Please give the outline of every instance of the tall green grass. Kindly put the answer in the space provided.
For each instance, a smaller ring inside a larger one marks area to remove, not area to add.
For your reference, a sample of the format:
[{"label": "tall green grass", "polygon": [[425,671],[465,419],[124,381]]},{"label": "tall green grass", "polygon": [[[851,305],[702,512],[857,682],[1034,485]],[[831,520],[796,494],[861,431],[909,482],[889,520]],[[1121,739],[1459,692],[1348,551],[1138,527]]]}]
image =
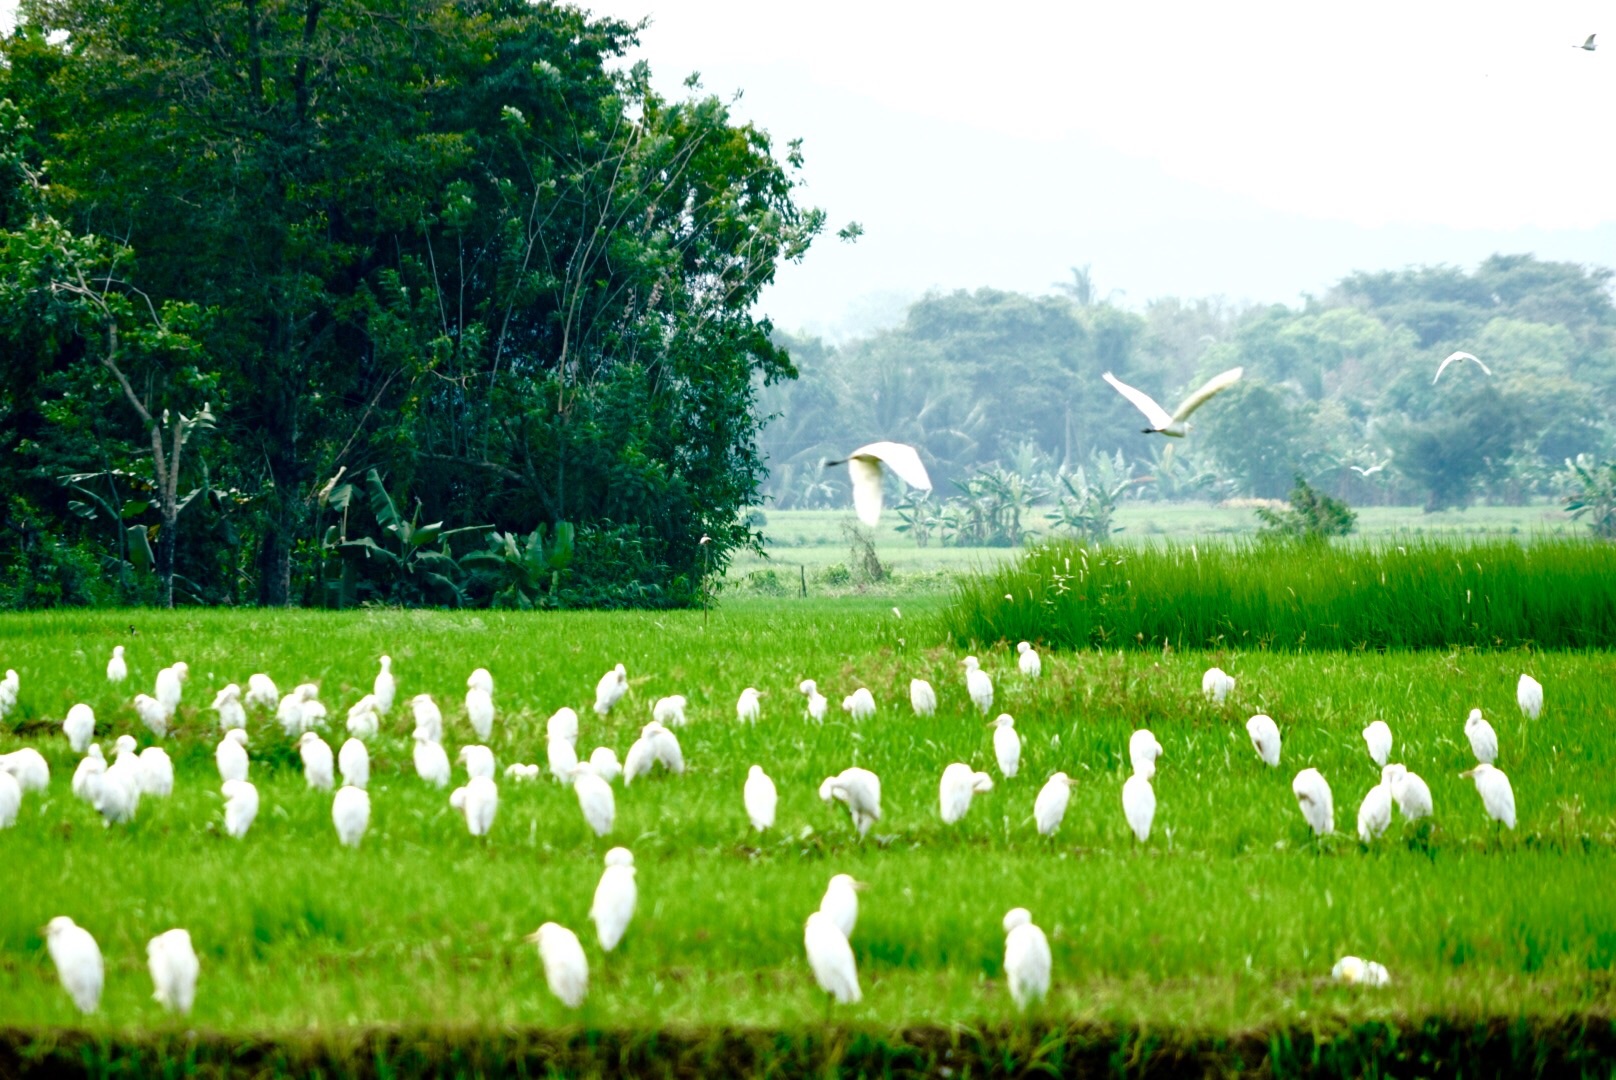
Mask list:
[{"label": "tall green grass", "polygon": [[1063,540],[1035,548],[1014,564],[984,571],[962,581],[944,622],[956,643],[1029,640],[1059,647],[1342,649],[1435,649],[1455,647],[1607,648],[1616,643],[1616,545],[1550,538],[1527,546],[1502,539],[1453,544],[1428,538],[1400,542],[1301,546],[1253,542],[1089,547]]}]

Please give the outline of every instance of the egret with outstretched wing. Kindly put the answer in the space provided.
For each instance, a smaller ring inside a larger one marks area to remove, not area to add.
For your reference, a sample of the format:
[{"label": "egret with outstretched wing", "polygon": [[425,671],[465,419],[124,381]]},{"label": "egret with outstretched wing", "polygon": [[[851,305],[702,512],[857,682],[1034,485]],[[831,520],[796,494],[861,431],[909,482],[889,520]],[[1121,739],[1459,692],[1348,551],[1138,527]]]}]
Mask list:
[{"label": "egret with outstretched wing", "polygon": [[1474,355],[1463,351],[1455,351],[1447,356],[1440,364],[1433,379],[1434,386],[1444,370],[1451,364],[1457,361],[1472,361],[1489,377],[1492,373],[1490,369]]},{"label": "egret with outstretched wing", "polygon": [[894,471],[907,485],[929,491],[933,488],[930,478],[915,448],[901,443],[881,441],[858,448],[844,460],[826,462],[827,467],[847,463],[853,488],[854,504],[859,517],[866,525],[873,527],[878,524],[883,502],[883,465]]},{"label": "egret with outstretched wing", "polygon": [[1238,382],[1243,374],[1243,368],[1238,367],[1216,375],[1183,401],[1172,414],[1168,414],[1160,405],[1145,393],[1123,383],[1108,371],[1102,377],[1134,405],[1146,418],[1150,425],[1142,431],[1147,434],[1158,433],[1172,437],[1183,437],[1188,431],[1187,421],[1189,416],[1214,396]]}]

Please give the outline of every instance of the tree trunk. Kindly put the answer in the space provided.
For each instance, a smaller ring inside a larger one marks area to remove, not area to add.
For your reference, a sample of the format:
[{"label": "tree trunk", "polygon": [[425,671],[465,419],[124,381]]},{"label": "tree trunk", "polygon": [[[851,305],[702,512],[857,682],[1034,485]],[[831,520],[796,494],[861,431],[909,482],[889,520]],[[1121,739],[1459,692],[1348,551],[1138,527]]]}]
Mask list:
[{"label": "tree trunk", "polygon": [[173,584],[177,536],[177,514],[170,508],[164,509],[162,526],[160,531],[158,548],[155,554],[156,568],[159,577],[161,605],[165,608],[173,608]]}]

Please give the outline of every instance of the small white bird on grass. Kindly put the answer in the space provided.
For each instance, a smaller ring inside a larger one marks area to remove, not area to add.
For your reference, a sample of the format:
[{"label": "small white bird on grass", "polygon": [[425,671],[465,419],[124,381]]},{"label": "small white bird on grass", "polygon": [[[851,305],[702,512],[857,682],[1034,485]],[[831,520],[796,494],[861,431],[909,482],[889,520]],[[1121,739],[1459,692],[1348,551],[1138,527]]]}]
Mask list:
[{"label": "small white bird on grass", "polygon": [[491,749],[486,746],[478,744],[468,744],[461,747],[457,755],[457,761],[464,765],[468,778],[483,777],[493,780],[497,773],[497,762]]},{"label": "small white bird on grass", "polygon": [[968,764],[956,762],[945,767],[939,781],[939,798],[940,814],[944,824],[956,824],[968,812],[974,795],[992,790],[993,782],[990,774],[973,770]]},{"label": "small white bird on grass", "polygon": [[628,686],[625,666],[620,663],[601,677],[597,684],[595,700],[593,708],[597,714],[604,717],[627,692]]},{"label": "small white bird on grass", "polygon": [[578,763],[578,757],[573,743],[561,738],[549,740],[547,744],[547,764],[553,779],[565,785],[570,783],[572,770]]},{"label": "small white bird on grass", "polygon": [[799,685],[799,689],[805,696],[805,710],[808,718],[816,722],[823,722],[828,706],[828,700],[823,694],[819,692],[815,680],[805,679]]},{"label": "small white bird on grass", "polygon": [[490,672],[486,668],[478,667],[468,677],[466,685],[470,689],[477,689],[491,696],[494,691],[494,683]]},{"label": "small white bird on grass", "polygon": [[1463,727],[1477,762],[1484,764],[1495,764],[1498,753],[1498,738],[1494,728],[1483,718],[1482,711],[1478,708],[1471,710]]},{"label": "small white bird on grass", "polygon": [[216,747],[215,758],[221,781],[236,780],[245,781],[248,777],[250,760],[246,748],[248,741],[247,732],[241,728],[232,728],[226,732]]},{"label": "small white bird on grass", "polygon": [[1034,818],[1039,835],[1052,836],[1058,830],[1064,818],[1069,802],[1071,789],[1077,783],[1064,772],[1055,772],[1039,791],[1034,803]]},{"label": "small white bird on grass", "polygon": [[142,750],[139,756],[139,780],[140,790],[143,796],[168,797],[172,795],[174,780],[174,770],[172,762],[165,750],[155,745]]},{"label": "small white bird on grass", "polygon": [[104,982],[104,965],[101,952],[93,936],[67,916],[56,916],[43,929],[48,950],[62,985],[80,1011],[87,1015],[97,1012]]},{"label": "small white bird on grass", "polygon": [[1523,714],[1534,720],[1538,719],[1542,711],[1544,700],[1543,685],[1530,675],[1522,674],[1518,680],[1517,691],[1517,702]]},{"label": "small white bird on grass", "polygon": [[497,787],[493,780],[482,776],[475,776],[465,785],[451,793],[450,806],[463,814],[469,831],[474,837],[487,835],[495,819],[499,801]]},{"label": "small white bird on grass", "polygon": [[652,718],[669,727],[681,727],[686,725],[687,721],[685,710],[687,706],[686,698],[681,695],[670,695],[658,699],[652,706]]},{"label": "small white bird on grass", "polygon": [[441,711],[429,694],[418,694],[410,702],[415,729],[426,732],[426,736],[431,742],[442,743],[444,731],[444,724]]},{"label": "small white bird on grass", "polygon": [[980,661],[973,655],[965,657],[961,662],[966,670],[966,683],[969,697],[984,716],[991,710],[993,701],[993,685],[990,676],[980,668]]},{"label": "small white bird on grass", "polygon": [[1188,418],[1212,397],[1234,385],[1242,377],[1243,368],[1237,367],[1216,375],[1188,397],[1170,414],[1150,396],[1116,379],[1110,371],[1103,374],[1104,380],[1131,402],[1146,418],[1149,426],[1142,431],[1147,434],[1155,433],[1173,437],[1183,437],[1189,430]]},{"label": "small white bird on grass", "polygon": [[1202,685],[1203,694],[1216,704],[1221,705],[1234,690],[1236,685],[1235,679],[1218,667],[1212,667],[1203,674]]},{"label": "small white bird on grass", "polygon": [[880,440],[856,449],[846,459],[825,462],[826,467],[847,463],[853,492],[855,510],[863,524],[873,528],[878,524],[884,500],[883,466],[891,470],[909,486],[927,491],[932,489],[930,478],[915,448],[906,444]]},{"label": "small white bird on grass", "polygon": [[154,986],[153,999],[165,1008],[182,1016],[189,1016],[194,1003],[200,965],[187,930],[175,928],[160,934],[150,940],[147,947],[148,967]]},{"label": "small white bird on grass", "polygon": [[142,724],[158,738],[166,737],[171,713],[161,702],[154,698],[143,694],[137,694],[133,700],[133,707]]},{"label": "small white bird on grass", "polygon": [[1018,667],[1022,675],[1031,678],[1037,678],[1041,676],[1041,658],[1028,641],[1022,641],[1017,644],[1018,658]]},{"label": "small white bird on grass", "polygon": [[1006,933],[1004,967],[1010,993],[1018,1009],[1023,1010],[1043,999],[1049,990],[1052,967],[1052,954],[1045,933],[1032,922],[1030,912],[1025,908],[1017,907],[1006,913],[1002,924]]},{"label": "small white bird on grass", "polygon": [[61,727],[69,740],[73,752],[83,754],[94,735],[95,721],[93,710],[87,705],[80,703],[70,707]]},{"label": "small white bird on grass", "polygon": [[163,707],[168,716],[173,716],[181,702],[184,682],[188,677],[188,666],[184,661],[180,661],[158,672],[155,683],[154,697]]},{"label": "small white bird on grass", "polygon": [[617,779],[622,774],[623,769],[614,750],[606,746],[597,746],[589,757],[589,764],[596,774],[603,780],[609,783]]},{"label": "small white bird on grass", "polygon": [[603,951],[610,952],[619,944],[635,912],[637,901],[636,870],[632,853],[624,847],[614,847],[605,854],[605,868],[595,891],[588,916],[595,924],[599,943]]},{"label": "small white bird on grass", "polygon": [[1138,729],[1131,734],[1129,745],[1129,757],[1133,772],[1148,781],[1152,779],[1156,772],[1156,763],[1163,752],[1163,748],[1152,732],[1147,729]]},{"label": "small white bird on grass", "polygon": [[935,691],[928,681],[914,677],[910,683],[910,701],[915,715],[921,717],[930,717],[935,715],[937,704]]},{"label": "small white bird on grass", "polygon": [[1334,832],[1333,798],[1331,790],[1326,780],[1318,770],[1310,767],[1300,771],[1293,780],[1293,791],[1305,820],[1317,837]]},{"label": "small white bird on grass", "polygon": [[1459,776],[1472,778],[1489,818],[1513,830],[1516,824],[1516,805],[1512,787],[1508,778],[1502,771],[1489,764],[1479,764],[1472,769],[1462,772]]},{"label": "small white bird on grass", "polygon": [[1378,767],[1384,767],[1390,754],[1393,744],[1393,738],[1389,726],[1382,720],[1375,720],[1363,729],[1362,733],[1369,755]]},{"label": "small white bird on grass", "polygon": [[572,931],[553,922],[547,922],[524,940],[537,945],[549,989],[567,1008],[575,1009],[581,1006],[588,990],[588,963],[579,939]]},{"label": "small white bird on grass", "polygon": [[367,694],[348,710],[346,718],[346,728],[350,736],[363,740],[373,739],[378,734],[380,727],[380,718],[376,697],[372,694]]},{"label": "small white bird on grass", "polygon": [[1266,714],[1255,714],[1248,721],[1246,727],[1253,746],[1260,759],[1272,768],[1279,765],[1282,744],[1279,730],[1274,720]]},{"label": "small white bird on grass", "polygon": [[1382,835],[1390,825],[1392,808],[1392,792],[1384,781],[1372,787],[1361,802],[1357,817],[1357,831],[1360,839],[1364,844],[1369,844]]},{"label": "small white bird on grass", "polygon": [[546,734],[547,742],[562,738],[576,746],[579,735],[579,717],[575,710],[564,705],[548,718],[546,726]]},{"label": "small white bird on grass", "polygon": [[843,699],[842,706],[854,721],[862,721],[872,718],[876,711],[876,704],[872,694],[867,688],[861,687]]},{"label": "small white bird on grass", "polygon": [[507,766],[504,772],[505,779],[517,782],[531,782],[537,780],[542,771],[540,765],[520,762],[516,762]]},{"label": "small white bird on grass", "polygon": [[1002,713],[988,725],[994,728],[993,743],[996,759],[1004,779],[1013,779],[1019,771],[1022,746],[1020,737],[1014,727],[1014,720],[1010,714]]},{"label": "small white bird on grass", "polygon": [[301,736],[297,745],[304,769],[307,788],[329,791],[334,785],[334,758],[330,747],[316,732],[308,731]]},{"label": "small white bird on grass", "polygon": [[104,825],[125,824],[133,820],[137,813],[140,796],[139,763],[124,765],[115,762],[101,777],[99,782],[91,790],[91,803],[102,816]]},{"label": "small white bird on grass", "polygon": [[745,723],[755,723],[760,719],[761,709],[760,697],[761,692],[752,687],[747,687],[741,692],[736,705],[736,714],[738,722]]},{"label": "small white bird on grass", "polygon": [[257,673],[249,677],[248,690],[244,701],[245,707],[269,711],[276,710],[281,697],[274,681],[267,674]]},{"label": "small white bird on grass", "polygon": [[106,668],[106,673],[108,681],[114,684],[120,684],[128,678],[128,669],[124,654],[124,647],[120,645],[114,647]]},{"label": "small white bird on grass", "polygon": [[818,789],[819,797],[827,803],[837,799],[847,806],[861,840],[865,837],[873,823],[881,819],[881,787],[879,777],[869,770],[854,766],[824,780]]},{"label": "small white bird on grass", "polygon": [[658,763],[672,773],[681,774],[684,770],[682,751],[676,737],[661,724],[654,720],[642,728],[640,736],[631,747],[624,764],[623,775],[625,787],[638,777],[648,775]]},{"label": "small white bird on grass", "polygon": [[1334,981],[1345,985],[1375,987],[1383,987],[1389,984],[1389,974],[1384,966],[1374,961],[1365,961],[1355,956],[1347,955],[1338,960],[1332,969],[1331,976]]},{"label": "small white bird on grass", "polygon": [[743,801],[751,826],[760,833],[774,827],[778,797],[775,784],[759,765],[751,765],[743,789]]},{"label": "small white bird on grass", "polygon": [[858,1003],[862,998],[853,953],[847,937],[823,912],[817,911],[808,916],[805,924],[804,943],[808,959],[816,981],[820,988],[839,1004]]},{"label": "small white bird on grass", "polygon": [[46,790],[49,784],[50,770],[45,758],[36,750],[29,746],[11,753],[0,755],[0,772],[6,772],[16,779],[24,792]]},{"label": "small white bird on grass", "polygon": [[1125,781],[1122,791],[1122,802],[1126,821],[1140,843],[1148,841],[1156,809],[1156,797],[1148,777],[1135,772]]},{"label": "small white bird on grass", "polygon": [[391,656],[383,655],[378,658],[379,670],[373,681],[372,696],[375,700],[376,710],[379,714],[384,715],[391,711],[396,695],[396,680],[391,670]]},{"label": "small white bird on grass", "polygon": [[868,885],[844,873],[838,873],[831,878],[818,908],[849,940],[856,926],[859,912],[858,893],[867,889]]},{"label": "small white bird on grass", "polygon": [[20,692],[20,677],[14,669],[8,669],[3,679],[0,679],[0,720],[4,719],[6,715],[16,707]]},{"label": "small white bird on grass", "polygon": [[418,776],[423,780],[439,788],[448,786],[451,780],[451,770],[447,753],[439,742],[430,737],[430,731],[417,727],[412,736],[415,742],[413,753],[413,760]]},{"label": "small white bird on grass", "polygon": [[615,820],[615,797],[609,783],[595,773],[591,766],[581,762],[572,770],[572,786],[585,820],[597,836],[603,837],[612,831]]},{"label": "small white bird on grass", "polygon": [[255,786],[248,781],[231,779],[224,782],[221,788],[225,800],[224,813],[225,828],[228,835],[238,839],[243,838],[252,825],[259,808],[259,795]]},{"label": "small white bird on grass", "polygon": [[246,712],[241,701],[241,690],[237,684],[232,683],[227,685],[216,694],[211,706],[217,715],[220,730],[245,729],[247,721]]},{"label": "small white bird on grass", "polygon": [[[479,741],[486,742],[490,739],[495,718],[495,710],[490,690],[486,690],[468,680],[468,689],[465,696],[465,706],[468,720]],[[488,673],[483,669],[478,669],[484,676]],[[478,672],[473,672],[472,680],[476,679]]]},{"label": "small white bird on grass", "polygon": [[[284,734],[289,738],[298,738],[307,728],[303,695],[300,689],[295,688],[280,698],[275,711],[275,719]],[[137,697],[136,704],[138,709],[141,700]]]},{"label": "small white bird on grass", "polygon": [[367,791],[360,786],[345,785],[337,791],[332,803],[332,819],[342,846],[358,848],[368,828],[371,812],[371,801]]},{"label": "small white bird on grass", "polygon": [[1456,351],[1451,353],[1441,361],[1433,379],[1433,386],[1437,383],[1445,369],[1452,363],[1466,361],[1475,363],[1486,375],[1491,376],[1492,372],[1481,360],[1471,353],[1463,351]]},{"label": "small white bird on grass", "polygon": [[1422,778],[1408,770],[1405,765],[1393,763],[1384,767],[1382,771],[1382,784],[1387,788],[1395,802],[1399,813],[1412,822],[1431,815],[1433,808],[1432,794],[1429,787]]},{"label": "small white bird on grass", "polygon": [[345,786],[357,788],[362,790],[367,788],[370,771],[369,753],[365,743],[357,738],[351,737],[343,743],[338,753],[337,762]]},{"label": "small white bird on grass", "polygon": [[99,743],[92,743],[76,767],[71,782],[70,789],[73,795],[93,805],[102,778],[108,766]]},{"label": "small white bird on grass", "polygon": [[20,783],[8,772],[0,771],[0,829],[10,828],[14,825],[20,811],[23,792]]}]

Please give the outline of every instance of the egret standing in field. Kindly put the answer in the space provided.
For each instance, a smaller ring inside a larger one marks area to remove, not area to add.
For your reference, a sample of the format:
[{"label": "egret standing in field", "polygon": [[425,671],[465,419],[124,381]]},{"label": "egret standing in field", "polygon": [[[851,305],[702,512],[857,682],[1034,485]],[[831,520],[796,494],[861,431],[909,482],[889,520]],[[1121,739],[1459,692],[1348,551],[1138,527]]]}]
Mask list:
[{"label": "egret standing in field", "polygon": [[180,704],[183,691],[183,683],[188,677],[188,665],[182,660],[158,672],[153,696],[163,707],[167,715],[172,717]]},{"label": "egret standing in field", "polygon": [[104,982],[104,965],[101,952],[93,936],[67,916],[56,916],[43,929],[49,954],[56,968],[62,985],[80,1011],[86,1015],[93,1014],[98,1008]]},{"label": "egret standing in field", "polygon": [[585,820],[598,837],[603,837],[612,831],[615,819],[615,798],[609,783],[595,772],[589,764],[579,763],[572,771],[572,786]]},{"label": "egret standing in field", "polygon": [[1378,767],[1384,767],[1392,749],[1393,739],[1389,726],[1382,720],[1375,720],[1363,729],[1362,735],[1371,758]]},{"label": "egret standing in field", "polygon": [[241,690],[237,684],[232,683],[227,685],[216,694],[211,706],[217,715],[220,730],[245,729],[247,720],[246,713],[241,701]]},{"label": "egret standing in field", "polygon": [[1018,667],[1022,675],[1029,678],[1038,678],[1041,674],[1041,658],[1028,641],[1022,641],[1017,644],[1018,658]]},{"label": "egret standing in field", "polygon": [[23,792],[20,783],[8,772],[0,770],[0,829],[13,827],[20,810]]},{"label": "egret standing in field", "polygon": [[1218,667],[1212,667],[1203,674],[1202,685],[1203,694],[1216,704],[1221,705],[1235,688],[1236,684],[1235,679]]},{"label": "egret standing in field", "polygon": [[187,930],[175,928],[160,934],[150,940],[147,947],[148,967],[154,986],[153,999],[165,1008],[182,1016],[188,1016],[193,1008],[199,972],[199,962]]},{"label": "egret standing in field", "polygon": [[169,797],[172,793],[174,781],[174,771],[172,762],[165,750],[155,745],[142,750],[139,756],[139,783],[141,794],[159,797]]},{"label": "egret standing in field", "polygon": [[1130,762],[1133,772],[1147,780],[1152,780],[1156,772],[1156,763],[1164,749],[1149,729],[1138,729],[1130,735],[1129,748]]},{"label": "egret standing in field", "polygon": [[602,717],[606,716],[628,690],[628,684],[625,666],[620,663],[601,677],[597,684],[594,711]]},{"label": "egret standing in field", "polygon": [[225,829],[229,836],[239,839],[244,837],[254,821],[259,808],[259,795],[255,786],[245,780],[228,779],[223,783],[221,790],[225,800],[224,813]]},{"label": "egret standing in field", "polygon": [[1369,844],[1382,835],[1390,825],[1392,808],[1392,792],[1384,780],[1371,788],[1361,803],[1357,818],[1357,831],[1360,839],[1364,844]]},{"label": "egret standing in field", "polygon": [[855,509],[861,521],[872,529],[878,524],[883,504],[883,466],[890,469],[911,487],[929,491],[933,486],[916,449],[906,444],[880,440],[856,449],[846,459],[824,462],[827,467],[847,463],[852,486]]},{"label": "egret standing in field", "polygon": [[760,700],[761,692],[752,687],[747,687],[741,693],[736,704],[736,713],[738,722],[745,723],[756,723],[760,718]]},{"label": "egret standing in field", "polygon": [[358,738],[350,737],[343,744],[338,753],[337,764],[343,779],[343,785],[363,790],[367,788],[370,769],[369,753],[365,743]]},{"label": "egret standing in field", "polygon": [[374,738],[378,734],[380,727],[380,718],[375,694],[367,694],[348,710],[346,718],[346,729],[351,737],[362,740]]},{"label": "egret standing in field", "polygon": [[656,762],[675,775],[683,774],[685,767],[681,746],[676,736],[660,723],[653,721],[641,728],[641,738],[646,741]]},{"label": "egret standing in field", "polygon": [[836,800],[842,801],[848,808],[861,840],[866,836],[873,823],[881,818],[881,787],[879,777],[869,770],[854,766],[824,780],[818,790],[820,798],[827,803]]},{"label": "egret standing in field", "polygon": [[1261,760],[1271,767],[1279,766],[1281,748],[1281,738],[1279,730],[1274,720],[1266,714],[1255,714],[1248,721],[1246,727],[1253,746]]},{"label": "egret standing in field", "polygon": [[108,766],[99,743],[92,743],[76,767],[69,787],[73,795],[93,805],[100,782]]},{"label": "egret standing in field", "polygon": [[937,704],[935,691],[928,681],[917,678],[912,678],[910,684],[910,701],[915,715],[919,717],[931,717],[935,715]]},{"label": "egret standing in field", "polygon": [[1310,767],[1299,772],[1293,780],[1293,792],[1305,819],[1316,836],[1323,836],[1334,831],[1333,798],[1331,790],[1326,780],[1318,770]]},{"label": "egret standing in field", "polygon": [[816,911],[806,918],[804,940],[806,953],[817,983],[837,1004],[857,1003],[862,999],[854,957],[848,939],[824,912]]},{"label": "egret standing in field", "polygon": [[861,687],[843,699],[842,706],[854,721],[862,721],[873,717],[876,711],[876,704],[872,694],[867,688]]},{"label": "egret standing in field", "polygon": [[426,738],[435,743],[442,743],[444,731],[444,724],[441,711],[429,694],[419,694],[410,700],[415,729],[426,733]]},{"label": "egret standing in field", "polygon": [[1136,772],[1125,781],[1122,791],[1122,802],[1126,821],[1140,843],[1148,841],[1156,809],[1156,799],[1149,777]]},{"label": "egret standing in field", "polygon": [[94,734],[95,720],[93,710],[87,705],[79,703],[70,708],[62,724],[62,728],[70,743],[72,750],[76,753],[84,753]]},{"label": "egret standing in field", "polygon": [[1039,835],[1053,836],[1063,821],[1070,799],[1070,790],[1077,783],[1064,772],[1055,772],[1039,791],[1034,803],[1034,817]]},{"label": "egret standing in field", "polygon": [[590,755],[588,762],[590,766],[599,777],[608,783],[618,778],[622,774],[623,769],[614,750],[607,746],[597,746]]},{"label": "egret standing in field", "polygon": [[431,738],[431,732],[418,726],[412,734],[414,741],[413,760],[418,776],[423,780],[439,788],[446,787],[451,781],[451,770],[447,753],[439,742]]},{"label": "egret standing in field", "polygon": [[1014,720],[1010,714],[1004,712],[988,725],[994,728],[993,743],[996,759],[1004,779],[1012,779],[1018,774],[1022,747],[1020,738],[1014,727]]},{"label": "egret standing in field", "polygon": [[497,763],[493,752],[486,746],[478,744],[468,744],[461,747],[456,758],[464,766],[469,779],[480,776],[493,780],[497,773]]},{"label": "egret standing in field", "polygon": [[1402,764],[1389,764],[1382,769],[1382,783],[1388,790],[1395,801],[1398,811],[1411,822],[1430,816],[1433,810],[1432,791],[1423,779],[1410,771]]},{"label": "egret standing in field", "polygon": [[670,695],[658,699],[652,706],[652,718],[669,727],[684,727],[687,722],[685,711],[688,702],[683,695]]},{"label": "egret standing in field", "polygon": [[346,847],[358,848],[368,828],[371,811],[371,801],[366,789],[346,783],[334,796],[332,807],[332,818],[340,843]]},{"label": "egret standing in field", "polygon": [[109,683],[120,684],[128,678],[128,670],[124,655],[124,647],[119,645],[114,647],[113,651],[106,668],[106,673]]},{"label": "egret standing in field", "polygon": [[376,710],[380,715],[386,715],[392,708],[396,695],[396,680],[391,669],[392,659],[387,655],[383,655],[378,658],[379,670],[373,681],[372,694],[375,700]]},{"label": "egret standing in field", "polygon": [[486,669],[479,668],[468,678],[465,704],[468,720],[479,740],[486,743],[490,738],[493,728],[495,712],[492,696],[492,679]]},{"label": "egret standing in field", "polygon": [[45,790],[49,784],[50,769],[47,762],[38,751],[29,746],[9,754],[0,754],[0,772],[7,772],[16,779],[24,792]]},{"label": "egret standing in field", "polygon": [[1534,720],[1538,719],[1543,708],[1544,696],[1543,685],[1530,675],[1522,674],[1518,680],[1517,693],[1518,704],[1523,714]]},{"label": "egret standing in field", "polygon": [[576,711],[564,705],[548,718],[546,726],[547,741],[563,739],[576,746],[579,735],[579,719]]},{"label": "egret standing in field", "polygon": [[136,694],[132,703],[136,713],[142,724],[158,738],[166,737],[171,713],[160,701],[144,694]]},{"label": "egret standing in field", "polygon": [[1516,806],[1512,787],[1506,775],[1491,764],[1479,764],[1473,768],[1465,771],[1459,775],[1472,779],[1481,798],[1488,816],[1511,830],[1516,826]]},{"label": "egret standing in field", "polygon": [[4,719],[7,714],[16,707],[20,692],[20,677],[14,669],[8,669],[3,679],[0,679],[0,720]]},{"label": "egret standing in field", "polygon": [[274,681],[266,674],[258,673],[249,677],[248,688],[244,703],[247,707],[268,711],[276,710],[281,696]]},{"label": "egret standing in field", "polygon": [[621,940],[635,912],[637,901],[636,870],[632,853],[624,847],[614,847],[605,855],[605,868],[595,891],[588,916],[595,924],[600,945],[604,952],[612,952]]},{"label": "egret standing in field", "polygon": [[988,773],[972,770],[968,764],[956,762],[944,768],[939,785],[939,798],[940,812],[943,823],[949,825],[959,822],[968,811],[974,795],[992,790],[993,782]]},{"label": "egret standing in field", "polygon": [[552,922],[547,922],[524,940],[537,945],[549,989],[566,1007],[575,1009],[581,1006],[588,990],[588,963],[579,939],[571,930]]},{"label": "egret standing in field", "polygon": [[102,774],[100,781],[91,790],[91,803],[102,816],[104,825],[125,824],[133,820],[137,812],[140,797],[139,760],[132,754],[125,754]]},{"label": "egret standing in field", "polygon": [[469,831],[473,837],[486,836],[490,830],[496,815],[499,801],[497,787],[494,781],[484,776],[471,777],[466,785],[451,792],[450,806],[463,814]]},{"label": "egret standing in field", "polygon": [[1463,728],[1477,762],[1483,764],[1495,764],[1498,753],[1498,739],[1493,727],[1484,719],[1480,708],[1471,710]]},{"label": "egret standing in field", "polygon": [[966,683],[969,697],[984,716],[991,710],[993,700],[993,685],[990,676],[980,668],[980,663],[974,655],[968,655],[961,662],[966,670]]},{"label": "egret standing in field", "polygon": [[815,680],[805,679],[799,685],[799,689],[805,696],[805,708],[807,716],[815,722],[823,722],[828,706],[828,700],[818,689]]},{"label": "egret standing in field", "polygon": [[1006,912],[1002,924],[1006,934],[1004,967],[1011,997],[1020,1011],[1041,1000],[1047,995],[1050,984],[1052,965],[1052,955],[1045,933],[1031,921],[1030,911],[1019,907]]},{"label": "egret standing in field", "polygon": [[761,833],[774,827],[778,797],[776,785],[758,764],[750,767],[747,779],[743,787],[743,801],[751,826]]},{"label": "egret standing in field", "polygon": [[818,910],[829,918],[845,937],[850,938],[856,926],[859,910],[858,892],[866,890],[868,885],[844,873],[838,873],[831,878],[824,893]]},{"label": "egret standing in field", "polygon": [[575,745],[562,737],[548,740],[547,747],[547,764],[553,779],[564,785],[571,783],[572,769],[579,763]]},{"label": "egret standing in field", "polygon": [[[282,730],[283,734],[290,738],[300,737],[307,727],[304,714],[304,698],[302,692],[298,687],[281,696],[276,708],[275,718]],[[136,703],[138,708],[140,700],[137,696]]]},{"label": "egret standing in field", "polygon": [[249,756],[246,748],[248,741],[247,732],[242,728],[232,728],[226,732],[216,747],[215,758],[221,781],[236,780],[246,780],[249,772]]},{"label": "egret standing in field", "polygon": [[1109,371],[1103,374],[1104,380],[1120,393],[1145,416],[1149,425],[1142,433],[1154,433],[1172,437],[1183,437],[1189,430],[1188,417],[1214,396],[1235,384],[1243,375],[1243,368],[1237,367],[1216,375],[1184,400],[1171,415],[1148,395],[1118,380]]},{"label": "egret standing in field", "polygon": [[297,745],[304,770],[307,788],[328,791],[334,786],[334,761],[331,749],[315,731],[307,731],[301,736]]}]

